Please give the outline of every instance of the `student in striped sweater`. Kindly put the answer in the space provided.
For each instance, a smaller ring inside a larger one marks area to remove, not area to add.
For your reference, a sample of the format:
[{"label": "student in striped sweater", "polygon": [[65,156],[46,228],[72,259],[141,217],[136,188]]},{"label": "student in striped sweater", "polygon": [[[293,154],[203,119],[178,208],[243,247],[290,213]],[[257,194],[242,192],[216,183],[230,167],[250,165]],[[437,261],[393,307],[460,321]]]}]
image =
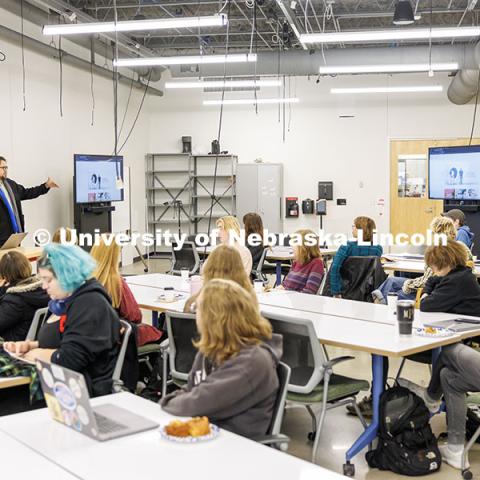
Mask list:
[{"label": "student in striped sweater", "polygon": [[[324,267],[318,243],[318,238],[313,231],[306,229],[294,232],[301,237],[301,245],[294,247],[294,260],[290,271],[285,278],[282,285],[283,289],[297,291],[302,293],[317,294],[319,290],[324,274]],[[316,243],[313,245],[308,245],[311,241]]]}]

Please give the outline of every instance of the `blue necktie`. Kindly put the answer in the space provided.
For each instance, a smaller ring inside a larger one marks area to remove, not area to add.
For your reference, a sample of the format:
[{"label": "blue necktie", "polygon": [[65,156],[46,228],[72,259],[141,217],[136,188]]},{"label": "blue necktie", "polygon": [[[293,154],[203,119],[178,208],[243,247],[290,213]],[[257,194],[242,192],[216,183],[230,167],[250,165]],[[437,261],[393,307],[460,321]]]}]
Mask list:
[{"label": "blue necktie", "polygon": [[2,188],[0,188],[0,197],[6,206],[7,210],[9,214],[12,226],[14,233],[19,233],[20,229],[17,223],[14,212],[13,213],[12,207],[10,203],[7,199],[5,194]]}]

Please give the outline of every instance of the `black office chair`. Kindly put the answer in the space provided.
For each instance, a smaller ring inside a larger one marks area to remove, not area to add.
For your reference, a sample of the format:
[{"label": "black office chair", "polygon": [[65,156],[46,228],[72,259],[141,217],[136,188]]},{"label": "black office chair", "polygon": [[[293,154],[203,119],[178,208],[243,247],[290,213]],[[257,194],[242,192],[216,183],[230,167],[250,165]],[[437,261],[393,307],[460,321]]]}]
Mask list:
[{"label": "black office chair", "polygon": [[[343,263],[340,270],[343,285],[341,294],[344,299],[354,300],[368,302],[374,302],[370,293],[377,288],[386,280],[387,276],[384,272],[380,257],[372,256],[357,257],[353,256],[347,258]],[[322,293],[323,296],[332,296],[330,285],[331,271],[330,267]]]},{"label": "black office chair", "polygon": [[185,242],[181,249],[177,250],[178,243],[172,241],[172,264],[169,273],[180,275],[182,269],[188,269],[190,275],[198,273],[200,268],[200,258],[195,245],[193,242]]},{"label": "black office chair", "polygon": [[196,325],[195,314],[172,312],[166,312],[166,322],[168,335],[168,339],[161,344],[166,354],[163,358],[164,360],[164,371],[162,375],[162,396],[166,393],[167,383],[167,356],[172,382],[178,386],[185,384],[192,367],[197,351],[192,342],[199,337]]},{"label": "black office chair", "polygon": [[[307,319],[299,319],[279,314],[274,314],[262,312],[263,316],[270,321],[274,332],[282,335],[283,341],[283,350],[282,361],[290,367],[291,373],[288,389],[287,400],[289,404],[305,407],[311,416],[313,431],[308,434],[308,438],[314,441],[312,452],[312,463],[315,459],[325,417],[327,411],[341,406],[350,405],[354,407],[363,426],[367,429],[367,425],[356,403],[356,395],[361,391],[369,389],[368,381],[343,376],[333,373],[333,369],[338,363],[355,359],[354,357],[346,356],[328,360],[318,340],[312,321]],[[321,405],[320,414],[318,418],[312,408],[313,405]]]},{"label": "black office chair", "polygon": [[280,362],[277,367],[277,372],[279,380],[279,387],[273,411],[272,420],[266,435],[255,437],[252,439],[265,445],[269,445],[286,452],[290,438],[280,433],[287,395],[291,372],[290,367],[284,363]]}]

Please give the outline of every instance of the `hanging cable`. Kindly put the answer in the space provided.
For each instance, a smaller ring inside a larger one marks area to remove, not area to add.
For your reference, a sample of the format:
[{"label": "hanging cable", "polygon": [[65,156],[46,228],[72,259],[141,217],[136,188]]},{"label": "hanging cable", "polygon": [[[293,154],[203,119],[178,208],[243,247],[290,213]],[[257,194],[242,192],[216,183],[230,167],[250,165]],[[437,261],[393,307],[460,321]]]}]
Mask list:
[{"label": "hanging cable", "polygon": [[95,125],[94,124],[95,106],[94,83],[94,70],[93,72],[94,64],[94,58],[91,59],[90,72],[90,86],[92,102],[91,119],[91,126]]},{"label": "hanging cable", "polygon": [[1,50],[0,52],[0,62],[2,62],[6,60],[6,56]]},{"label": "hanging cable", "polygon": [[62,42],[62,38],[63,37],[59,36],[58,50],[59,56],[59,105],[60,117],[63,118],[63,67]]},{"label": "hanging cable", "polygon": [[121,152],[125,146],[129,139],[136,125],[138,119],[142,110],[145,98],[148,91],[149,86],[152,73],[152,69],[150,71],[146,85],[143,94],[142,99],[133,123],[128,134],[127,135],[124,141],[120,147],[118,153],[122,153]]},{"label": "hanging cable", "polygon": [[[255,37],[255,54],[259,53],[258,52],[257,17],[257,3],[255,0],[253,7],[253,14],[252,29],[250,46],[250,50],[249,54],[252,54],[253,41]],[[258,116],[258,108],[257,87],[257,83],[256,85],[257,77],[257,62],[254,62],[254,102],[255,112]]]},{"label": "hanging cable", "polygon": [[[209,237],[211,230],[211,226],[213,211],[214,206],[216,202],[216,198],[215,196],[217,176],[218,166],[218,157],[219,153],[216,153],[215,164],[214,169],[213,184],[208,222],[207,234]],[[221,100],[218,127],[217,139],[218,145],[220,145],[222,128],[223,117],[223,113],[225,93],[225,88],[222,89]],[[224,84],[226,79],[227,73],[227,59],[229,51],[229,30],[230,22],[227,23],[226,33],[225,56],[224,63],[223,82]],[[228,0],[227,18],[230,18],[231,2],[232,1]],[[206,245],[204,248],[204,254],[206,254]]]},{"label": "hanging cable", "polygon": [[[123,129],[127,114],[132,93],[133,89],[134,80],[134,76],[132,75],[129,92],[126,105],[124,114],[123,116],[121,125],[118,134],[119,138],[120,137],[123,130]],[[150,69],[150,76],[152,71]]]},{"label": "hanging cable", "polygon": [[20,8],[21,10],[21,47],[22,69],[22,84],[23,106],[23,111],[27,110],[26,109],[26,82],[25,59],[24,36],[24,0],[21,0]]}]

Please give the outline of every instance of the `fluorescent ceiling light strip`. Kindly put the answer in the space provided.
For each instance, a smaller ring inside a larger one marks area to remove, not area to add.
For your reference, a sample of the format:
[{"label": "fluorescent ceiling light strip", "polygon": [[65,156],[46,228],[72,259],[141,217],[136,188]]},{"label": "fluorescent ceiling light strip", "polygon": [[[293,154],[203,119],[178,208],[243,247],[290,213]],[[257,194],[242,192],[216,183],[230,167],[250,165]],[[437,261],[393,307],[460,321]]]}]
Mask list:
[{"label": "fluorescent ceiling light strip", "polygon": [[318,69],[320,74],[344,74],[367,73],[391,73],[414,72],[443,71],[454,71],[459,69],[459,64],[454,62],[450,63],[433,63],[430,65],[429,63],[419,64],[390,64],[368,65],[354,65],[336,66],[330,65],[326,66],[322,66]]},{"label": "fluorescent ceiling light strip", "polygon": [[225,14],[220,15],[196,17],[169,18],[140,20],[118,21],[117,23],[111,22],[82,23],[74,24],[47,25],[43,27],[43,35],[64,35],[77,34],[100,33],[139,31],[166,29],[173,29],[194,27],[223,26],[227,24],[228,20]]},{"label": "fluorescent ceiling light strip", "polygon": [[274,98],[256,99],[258,100],[253,99],[235,99],[221,100],[204,100],[202,105],[221,105],[223,102],[223,105],[238,105],[249,104],[253,105],[257,103],[258,104],[267,104],[298,103],[300,99],[296,98]]},{"label": "fluorescent ceiling light strip", "polygon": [[352,94],[375,93],[410,93],[433,92],[439,92],[443,91],[443,86],[404,86],[402,87],[383,87],[339,88],[333,88],[329,91],[333,94]]},{"label": "fluorescent ceiling light strip", "polygon": [[155,66],[158,65],[174,65],[197,64],[214,64],[252,62],[257,62],[257,54],[230,54],[228,55],[209,55],[187,56],[154,57],[146,58],[129,58],[114,60],[114,64],[119,67]]},{"label": "fluorescent ceiling light strip", "polygon": [[421,28],[378,30],[343,32],[335,32],[308,34],[302,34],[299,40],[303,43],[358,43],[372,41],[409,40],[429,39],[452,38],[480,36],[480,27],[446,27],[444,28]]},{"label": "fluorescent ceiling light strip", "polygon": [[225,80],[227,81],[220,80],[218,81],[194,81],[172,82],[165,82],[165,89],[192,89],[215,88],[260,87],[277,87],[281,85],[281,80]]}]

